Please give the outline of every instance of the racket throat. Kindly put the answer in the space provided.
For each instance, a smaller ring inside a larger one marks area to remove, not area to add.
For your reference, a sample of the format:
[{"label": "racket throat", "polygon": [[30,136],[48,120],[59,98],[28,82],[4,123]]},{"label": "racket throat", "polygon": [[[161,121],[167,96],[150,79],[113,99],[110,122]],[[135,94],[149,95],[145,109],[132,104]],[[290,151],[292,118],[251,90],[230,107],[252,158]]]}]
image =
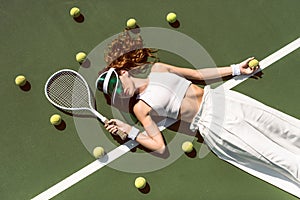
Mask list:
[{"label": "racket throat", "polygon": [[106,117],[103,116],[95,110],[94,109],[90,109],[90,110],[97,118],[101,120],[101,122],[106,123],[108,121]]}]

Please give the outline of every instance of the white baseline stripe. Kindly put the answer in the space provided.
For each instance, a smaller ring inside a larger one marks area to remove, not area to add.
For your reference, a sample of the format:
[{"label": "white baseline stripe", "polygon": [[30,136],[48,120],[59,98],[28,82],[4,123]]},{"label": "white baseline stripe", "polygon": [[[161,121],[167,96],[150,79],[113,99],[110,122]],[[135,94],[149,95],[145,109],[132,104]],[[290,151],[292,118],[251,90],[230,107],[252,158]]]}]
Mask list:
[{"label": "white baseline stripe", "polygon": [[[125,154],[138,145],[139,144],[135,141],[130,140],[124,144],[116,148],[110,152],[104,157],[95,161],[76,172],[71,175],[55,185],[54,185],[45,191],[31,199],[34,200],[47,200],[55,196],[88,176],[121,156]],[[273,63],[277,61],[295,50],[300,47],[300,38],[299,38],[272,54],[264,59],[260,61],[261,70],[264,69]],[[244,81],[253,75],[243,75],[235,77],[218,87],[218,89],[230,89],[234,87]],[[166,119],[158,123],[159,128],[161,131],[172,125],[177,120]],[[165,124],[163,125],[159,124]]]},{"label": "white baseline stripe", "polygon": [[[300,47],[300,37],[292,42],[275,52],[259,62],[260,66],[260,68],[256,73],[266,68],[270,65],[279,60],[285,56],[289,54]],[[216,88],[219,89],[231,89],[241,83],[246,80],[254,74],[249,74],[251,75],[243,75],[234,77],[218,87]]]},{"label": "white baseline stripe", "polygon": [[[96,171],[100,169],[114,160],[128,152],[131,149],[124,144],[125,145],[121,145],[110,152],[102,158],[99,159],[91,163],[80,170],[71,175],[55,185],[50,188],[32,199],[35,200],[42,200],[49,199],[55,196],[78,182]],[[136,142],[130,141],[128,141],[129,145],[133,148],[137,145]],[[108,158],[109,158],[106,162],[104,160]]]},{"label": "white baseline stripe", "polygon": [[[47,200],[53,197],[67,189],[81,180],[85,178],[103,167],[120,157],[125,154],[138,145],[137,141],[130,140],[129,141],[122,145],[121,145],[108,153],[103,157],[91,163],[80,170],[74,173],[60,182],[54,185],[53,186],[42,193],[31,199],[34,200]],[[167,118],[158,123],[159,128],[161,131],[165,129],[175,123],[177,120]]]}]

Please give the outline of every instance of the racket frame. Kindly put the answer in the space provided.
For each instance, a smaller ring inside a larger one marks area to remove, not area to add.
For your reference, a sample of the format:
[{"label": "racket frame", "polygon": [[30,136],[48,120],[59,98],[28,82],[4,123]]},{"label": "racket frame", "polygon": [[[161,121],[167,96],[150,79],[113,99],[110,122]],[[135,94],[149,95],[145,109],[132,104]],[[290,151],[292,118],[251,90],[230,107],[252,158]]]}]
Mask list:
[{"label": "racket frame", "polygon": [[[95,115],[96,117],[100,119],[102,123],[107,124],[109,120],[93,108],[92,103],[91,105],[92,102],[90,89],[86,81],[83,77],[82,75],[75,71],[70,69],[63,69],[56,72],[50,76],[45,84],[44,90],[45,94],[46,97],[51,104],[63,110],[72,111],[81,111],[85,110],[89,111]],[[66,107],[58,104],[51,99],[48,94],[48,87],[54,78],[60,76],[60,74],[62,74],[65,72],[70,72],[74,74],[79,77],[84,84],[87,90],[88,94],[88,101],[89,109],[88,107],[74,108],[76,107],[70,108]],[[127,138],[127,134],[122,131],[118,130],[116,134],[120,136],[122,140],[125,140]]]}]

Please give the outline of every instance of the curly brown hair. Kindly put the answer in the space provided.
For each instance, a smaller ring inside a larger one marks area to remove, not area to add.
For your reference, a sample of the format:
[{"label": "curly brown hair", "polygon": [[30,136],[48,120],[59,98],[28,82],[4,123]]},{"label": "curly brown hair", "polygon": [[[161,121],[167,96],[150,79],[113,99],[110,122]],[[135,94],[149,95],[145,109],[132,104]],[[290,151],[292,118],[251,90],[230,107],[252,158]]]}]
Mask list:
[{"label": "curly brown hair", "polygon": [[[130,30],[124,30],[120,35],[109,44],[104,54],[104,59],[108,66],[103,70],[107,70],[110,68],[115,68],[118,73],[121,69],[129,71],[138,71],[143,69],[146,65],[144,64],[151,64],[156,63],[158,59],[156,54],[157,50],[149,48],[144,48],[143,40],[140,34],[138,33],[133,34]],[[153,61],[149,61],[149,58],[153,58]]]}]

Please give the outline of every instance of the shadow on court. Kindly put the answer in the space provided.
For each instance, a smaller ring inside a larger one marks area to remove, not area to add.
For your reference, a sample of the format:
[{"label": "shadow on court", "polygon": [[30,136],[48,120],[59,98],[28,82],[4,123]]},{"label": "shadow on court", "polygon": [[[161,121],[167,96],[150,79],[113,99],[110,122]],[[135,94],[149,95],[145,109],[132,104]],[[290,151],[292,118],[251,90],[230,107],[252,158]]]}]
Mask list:
[{"label": "shadow on court", "polygon": [[151,189],[150,190],[150,185],[147,183],[149,182],[147,182],[145,187],[142,189],[138,189],[141,193],[146,194],[148,194],[149,193]]},{"label": "shadow on court", "polygon": [[64,120],[63,119],[59,125],[55,125],[55,128],[60,131],[62,131],[66,129],[66,124]]},{"label": "shadow on court", "polygon": [[80,66],[84,68],[89,68],[91,64],[90,60],[87,58],[82,62],[78,64],[82,65]]},{"label": "shadow on court", "polygon": [[193,146],[193,150],[191,152],[187,153],[184,154],[190,158],[195,158],[197,156],[197,152],[195,148]]},{"label": "shadow on court", "polygon": [[140,26],[136,24],[137,25],[133,28],[127,28],[129,27],[125,28],[125,30],[129,30],[131,33],[136,34],[140,33]]},{"label": "shadow on court", "polygon": [[78,23],[83,23],[85,19],[84,15],[81,14],[77,17],[73,17],[74,21],[76,21]]},{"label": "shadow on court", "polygon": [[31,90],[31,85],[29,81],[26,81],[25,85],[21,86],[20,87],[21,90],[27,92]]},{"label": "shadow on court", "polygon": [[179,28],[180,27],[180,23],[179,20],[174,21],[176,22],[170,23],[169,21],[169,25],[174,28]]}]

